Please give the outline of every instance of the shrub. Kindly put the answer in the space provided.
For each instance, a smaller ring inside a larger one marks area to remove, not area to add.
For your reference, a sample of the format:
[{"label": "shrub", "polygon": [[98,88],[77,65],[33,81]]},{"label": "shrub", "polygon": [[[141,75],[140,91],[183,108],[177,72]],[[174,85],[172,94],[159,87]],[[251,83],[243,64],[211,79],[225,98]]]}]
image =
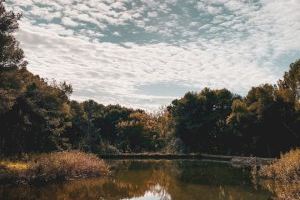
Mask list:
[{"label": "shrub", "polygon": [[279,181],[265,180],[264,180],[260,182],[260,185],[264,188],[270,191],[275,196],[271,199],[280,200],[295,200],[300,199],[300,183],[288,183],[290,184],[283,183]]},{"label": "shrub", "polygon": [[281,155],[280,159],[275,161],[273,164],[267,166],[263,166],[259,172],[260,177],[269,178],[286,182],[300,182],[300,149],[295,149],[283,155]]},{"label": "shrub", "polygon": [[87,154],[82,152],[76,151],[67,151],[63,152],[56,152],[47,154],[43,154],[36,157],[32,159],[29,163],[29,169],[25,171],[23,175],[26,181],[31,182],[46,182],[58,180],[68,180],[78,178],[94,177],[98,176],[107,175],[109,171],[107,166],[104,161],[100,159],[96,156],[92,154]]},{"label": "shrub", "polygon": [[262,186],[270,191],[275,195],[274,199],[281,200],[291,200],[300,199],[300,149],[295,149],[281,156],[281,158],[277,160],[271,165],[264,166],[258,171],[258,175],[269,180],[262,180],[260,183]]}]

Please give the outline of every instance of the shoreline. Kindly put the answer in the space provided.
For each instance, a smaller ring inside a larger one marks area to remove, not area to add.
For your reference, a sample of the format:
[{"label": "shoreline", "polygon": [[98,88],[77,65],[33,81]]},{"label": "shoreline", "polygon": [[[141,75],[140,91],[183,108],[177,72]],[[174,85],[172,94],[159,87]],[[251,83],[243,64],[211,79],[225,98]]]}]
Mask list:
[{"label": "shoreline", "polygon": [[26,160],[22,160],[22,158],[14,159],[0,160],[0,184],[21,183],[30,183],[28,184],[35,183],[41,184],[59,181],[65,181],[73,179],[80,179],[90,177],[96,177],[105,176],[110,173],[108,165],[104,161],[94,154],[86,153],[78,151],[64,151],[60,152],[54,152],[34,155]]},{"label": "shoreline", "polygon": [[237,167],[242,166],[248,167],[249,166],[261,166],[270,164],[277,159],[273,158],[252,157],[238,156],[227,156],[223,155],[203,154],[171,154],[149,153],[127,153],[125,154],[98,154],[96,155],[103,159],[114,160],[130,159],[135,160],[151,160],[149,159],[162,160],[164,159],[169,160],[179,160],[183,159],[188,160],[193,160],[214,161],[227,163]]},{"label": "shoreline", "polygon": [[[244,167],[248,168],[259,167],[270,164],[276,159],[272,158],[249,157],[235,156],[214,155],[210,154],[173,154],[151,153],[136,153],[138,154],[130,153],[125,154],[92,154],[102,160],[140,160],[144,161],[149,160],[195,160],[209,162],[217,162],[226,164],[231,165],[234,167]],[[2,173],[0,173],[0,185],[15,183],[15,184],[24,183],[28,182],[22,176],[18,175],[20,171],[15,171],[6,169],[2,167]],[[76,179],[80,179],[85,178],[84,173],[83,175],[77,174]],[[20,161],[16,160],[13,162],[17,163]],[[90,174],[88,176],[92,177],[94,175]],[[67,178],[62,178],[67,180],[71,177]],[[60,171],[57,169],[58,173]],[[32,175],[36,176],[35,174]]]}]

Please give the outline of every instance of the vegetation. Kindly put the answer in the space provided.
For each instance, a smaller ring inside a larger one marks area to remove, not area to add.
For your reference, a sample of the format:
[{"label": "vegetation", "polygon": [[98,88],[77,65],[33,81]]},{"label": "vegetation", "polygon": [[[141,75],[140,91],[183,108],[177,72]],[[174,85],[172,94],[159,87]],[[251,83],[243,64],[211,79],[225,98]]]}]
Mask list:
[{"label": "vegetation", "polygon": [[274,194],[276,199],[289,200],[300,199],[300,149],[295,149],[285,154],[281,155],[280,159],[276,160],[272,165],[263,166],[258,172],[258,176],[268,180],[261,181],[261,185],[269,190]]},{"label": "vegetation", "polygon": [[26,153],[35,153],[74,149],[97,153],[110,153],[175,152],[199,152],[204,153],[267,156],[277,156],[281,153],[300,145],[300,103],[299,98],[300,76],[300,61],[291,64],[289,71],[285,73],[283,78],[275,85],[266,84],[252,88],[244,98],[225,89],[216,90],[205,88],[199,92],[188,92],[182,98],[174,100],[168,107],[155,114],[150,114],[142,110],[123,107],[119,105],[103,105],[91,100],[80,102],[70,100],[72,86],[65,83],[49,82],[27,70],[23,52],[13,34],[18,28],[18,21],[21,15],[6,11],[2,1],[0,1],[0,128],[0,154],[5,156]]},{"label": "vegetation", "polygon": [[12,181],[19,182],[27,182],[31,183],[35,182],[40,183],[44,183],[53,181],[74,179],[79,178],[91,177],[107,175],[109,171],[107,166],[104,161],[98,158],[97,156],[77,151],[69,151],[67,152],[55,152],[47,154],[35,155],[30,158],[23,161],[4,161],[0,162],[0,169],[4,175],[3,177],[0,177],[0,182],[2,178],[6,182]]},{"label": "vegetation", "polygon": [[300,149],[295,149],[285,154],[281,155],[280,159],[274,162],[273,164],[265,166],[262,167],[259,172],[259,175],[263,177],[277,180],[283,182],[299,182],[300,184]]},{"label": "vegetation", "polygon": [[29,164],[27,162],[21,161],[2,160],[1,162],[0,160],[0,170],[1,174],[16,174],[25,170],[28,170],[29,166]]},{"label": "vegetation", "polygon": [[300,183],[282,183],[278,181],[268,180],[264,180],[260,182],[261,187],[271,192],[273,195],[271,199],[278,200],[296,200],[300,199],[300,192],[299,194],[300,188]]},{"label": "vegetation", "polygon": [[271,85],[267,84],[252,88],[244,98],[235,95],[225,89],[221,90],[211,90],[206,88],[199,93],[187,93],[183,98],[173,101],[169,108],[175,120],[175,131],[177,136],[179,136],[190,151],[202,151],[215,153],[232,154],[257,155],[264,156],[276,156],[283,152],[287,151],[292,147],[300,146],[300,130],[299,91],[294,89],[295,85],[300,85],[300,60],[290,66],[290,71],[286,73],[283,80],[278,81],[277,85]]}]

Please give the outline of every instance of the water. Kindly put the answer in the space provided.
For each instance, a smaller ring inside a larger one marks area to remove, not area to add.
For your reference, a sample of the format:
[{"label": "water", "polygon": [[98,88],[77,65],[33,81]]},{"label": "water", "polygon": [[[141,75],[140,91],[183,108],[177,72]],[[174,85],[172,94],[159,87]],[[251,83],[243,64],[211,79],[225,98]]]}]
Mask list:
[{"label": "water", "polygon": [[130,160],[107,161],[111,166],[112,173],[110,177],[70,181],[65,183],[58,183],[41,186],[0,186],[0,199],[7,200],[21,199],[36,200],[74,200],[164,200],[264,200],[269,199],[270,193],[252,184],[249,175],[249,171],[241,169],[234,168],[224,164],[199,161],[183,160],[170,161],[166,160],[136,161]]}]

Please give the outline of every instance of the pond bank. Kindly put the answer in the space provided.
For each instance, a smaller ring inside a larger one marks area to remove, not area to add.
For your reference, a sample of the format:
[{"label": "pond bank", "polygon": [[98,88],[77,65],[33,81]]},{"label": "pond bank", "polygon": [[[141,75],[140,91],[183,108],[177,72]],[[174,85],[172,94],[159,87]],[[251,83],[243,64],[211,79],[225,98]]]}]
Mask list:
[{"label": "pond bank", "polygon": [[135,154],[129,153],[127,154],[112,154],[98,155],[100,158],[105,159],[165,159],[169,160],[184,159],[192,159],[210,161],[214,161],[223,162],[234,165],[235,166],[260,166],[270,164],[276,159],[272,158],[267,158],[253,157],[231,156],[218,155],[206,154],[171,154],[149,153],[139,153]]},{"label": "pond bank", "polygon": [[35,199],[44,200],[57,199],[72,200],[76,199],[81,200],[91,200],[100,199],[115,200],[119,199],[136,200],[156,200],[160,199],[171,200],[209,200],[232,199],[263,200],[267,199],[272,195],[267,191],[260,188],[255,188],[252,184],[250,175],[248,170],[232,167],[226,164],[215,163],[189,159],[183,160],[157,160],[153,159],[143,160],[118,160],[106,160],[111,167],[111,175],[106,177],[82,179],[60,183],[47,184],[42,186],[37,185],[25,186],[21,185],[8,187],[0,187],[0,193],[7,199]]},{"label": "pond bank", "polygon": [[93,154],[88,154],[83,152],[77,151],[66,151],[62,152],[55,152],[36,155],[32,155],[30,158],[22,159],[0,160],[0,184],[32,183],[42,184],[50,182],[59,181],[78,179],[83,178],[104,176],[109,174],[109,168],[105,162]]},{"label": "pond bank", "polygon": [[260,167],[271,163],[275,160],[271,158],[245,157],[204,154],[172,154],[150,153],[128,154],[110,154],[100,155],[88,154],[77,151],[70,151],[68,152],[55,152],[47,154],[41,154],[32,156],[26,160],[12,160],[0,161],[0,184],[13,183],[45,183],[58,180],[66,180],[100,176],[107,175],[109,172],[109,166],[101,159],[114,160],[112,159],[121,160],[125,160],[127,159],[134,160],[194,160],[214,162],[225,163],[237,167],[252,167],[256,166]]},{"label": "pond bank", "polygon": [[272,193],[276,196],[275,200],[293,200],[300,199],[300,148],[289,151],[289,152],[284,154],[277,160],[270,165],[264,166],[259,170],[257,174],[258,178],[262,178],[263,180],[261,183],[262,186],[269,189],[272,184]]}]

